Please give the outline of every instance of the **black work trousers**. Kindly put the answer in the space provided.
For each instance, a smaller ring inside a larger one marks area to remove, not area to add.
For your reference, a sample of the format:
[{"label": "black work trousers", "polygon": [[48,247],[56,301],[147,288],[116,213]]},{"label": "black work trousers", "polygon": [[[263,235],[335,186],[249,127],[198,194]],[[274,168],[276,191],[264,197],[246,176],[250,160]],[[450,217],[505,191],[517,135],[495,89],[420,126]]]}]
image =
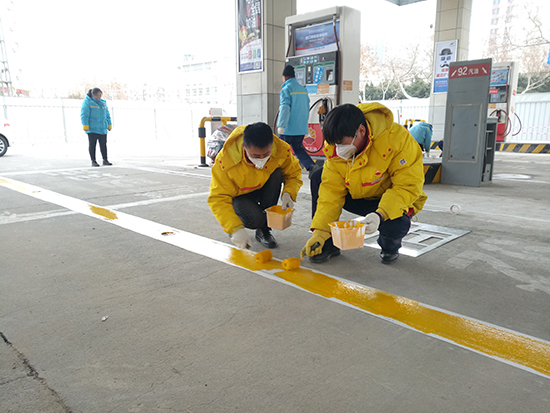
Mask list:
[{"label": "black work trousers", "polygon": [[[393,220],[380,221],[378,243],[384,252],[389,253],[394,253],[398,251],[402,244],[402,240],[407,234],[410,229],[412,212],[411,212]],[[376,211],[379,205],[380,199],[353,199],[348,192],[343,209],[347,211],[361,216],[365,216],[370,213]],[[320,168],[313,173],[310,180],[310,184],[312,200],[312,216],[314,216],[316,211],[322,172],[323,168]]]},{"label": "black work trousers", "polygon": [[242,221],[245,227],[251,229],[267,228],[267,219],[265,209],[277,204],[280,195],[282,182],[282,173],[280,169],[276,169],[264,185],[259,189],[243,195],[233,198],[233,207],[236,213]]},{"label": "black work trousers", "polygon": [[105,134],[88,133],[89,145],[89,153],[92,161],[96,161],[96,150],[97,142],[99,141],[100,150],[102,155],[103,160],[108,160],[107,153],[107,135]]}]

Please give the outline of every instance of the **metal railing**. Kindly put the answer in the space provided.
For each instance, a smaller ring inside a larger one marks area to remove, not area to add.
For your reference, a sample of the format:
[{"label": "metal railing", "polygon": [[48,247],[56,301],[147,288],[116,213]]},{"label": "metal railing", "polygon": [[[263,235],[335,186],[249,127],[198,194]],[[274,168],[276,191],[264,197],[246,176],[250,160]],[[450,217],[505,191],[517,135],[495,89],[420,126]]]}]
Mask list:
[{"label": "metal railing", "polygon": [[200,160],[199,167],[208,167],[208,164],[206,162],[206,130],[204,126],[206,122],[222,122],[222,125],[226,125],[229,122],[236,122],[238,118],[234,117],[222,117],[217,116],[213,117],[203,117],[200,122],[198,130],[198,136],[200,140]]}]

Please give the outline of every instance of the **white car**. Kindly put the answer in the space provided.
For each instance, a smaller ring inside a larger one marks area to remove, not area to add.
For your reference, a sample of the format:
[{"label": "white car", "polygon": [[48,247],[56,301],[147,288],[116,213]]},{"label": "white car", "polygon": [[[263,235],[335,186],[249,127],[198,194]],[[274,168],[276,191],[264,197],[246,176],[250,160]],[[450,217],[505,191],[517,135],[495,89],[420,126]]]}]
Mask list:
[{"label": "white car", "polygon": [[10,146],[9,141],[7,136],[9,135],[9,126],[10,128],[9,122],[5,119],[1,117],[0,118],[0,157],[4,155],[6,152],[9,146]]}]

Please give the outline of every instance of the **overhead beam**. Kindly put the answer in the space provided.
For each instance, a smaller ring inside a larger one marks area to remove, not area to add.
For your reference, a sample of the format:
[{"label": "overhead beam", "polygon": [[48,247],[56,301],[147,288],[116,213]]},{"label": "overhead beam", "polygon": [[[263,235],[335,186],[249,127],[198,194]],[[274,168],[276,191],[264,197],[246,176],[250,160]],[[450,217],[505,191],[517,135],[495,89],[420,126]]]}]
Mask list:
[{"label": "overhead beam", "polygon": [[427,1],[425,0],[386,0],[389,1],[391,3],[401,6],[416,3],[422,1]]}]

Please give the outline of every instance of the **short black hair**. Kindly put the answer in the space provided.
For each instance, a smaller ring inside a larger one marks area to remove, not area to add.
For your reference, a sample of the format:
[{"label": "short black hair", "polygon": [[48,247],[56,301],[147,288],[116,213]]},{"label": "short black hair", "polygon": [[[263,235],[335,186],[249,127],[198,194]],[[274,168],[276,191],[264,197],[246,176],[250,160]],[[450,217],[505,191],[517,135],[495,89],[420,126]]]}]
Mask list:
[{"label": "short black hair", "polygon": [[253,146],[262,149],[267,147],[273,144],[273,133],[271,127],[267,124],[263,122],[258,122],[256,123],[250,124],[244,129],[243,136],[243,143],[246,148],[252,147]]},{"label": "short black hair", "polygon": [[323,125],[323,136],[327,143],[332,145],[341,143],[344,137],[353,137],[360,125],[364,125],[367,128],[366,118],[363,112],[356,106],[352,104],[342,104],[329,111]]},{"label": "short black hair", "polygon": [[295,71],[294,67],[290,65],[286,65],[283,71],[282,75],[288,78],[295,78]]}]

